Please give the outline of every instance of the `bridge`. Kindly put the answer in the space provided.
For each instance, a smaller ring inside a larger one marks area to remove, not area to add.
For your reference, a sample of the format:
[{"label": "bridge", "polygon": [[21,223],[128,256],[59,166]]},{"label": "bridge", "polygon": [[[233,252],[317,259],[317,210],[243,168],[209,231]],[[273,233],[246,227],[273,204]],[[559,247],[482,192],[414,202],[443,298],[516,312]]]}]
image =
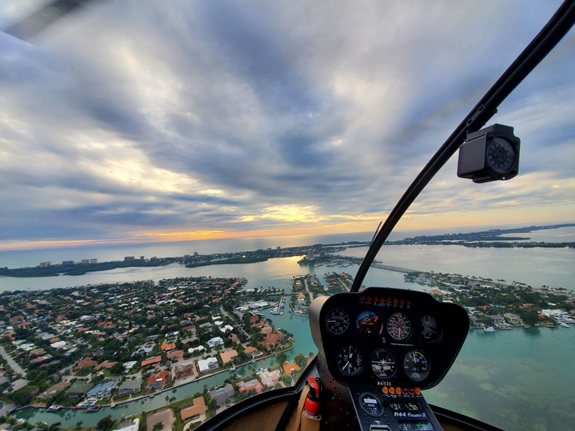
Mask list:
[{"label": "bridge", "polygon": [[419,272],[421,271],[417,271],[410,269],[395,266],[387,265],[380,263],[372,263],[372,267],[385,270],[403,273]]}]

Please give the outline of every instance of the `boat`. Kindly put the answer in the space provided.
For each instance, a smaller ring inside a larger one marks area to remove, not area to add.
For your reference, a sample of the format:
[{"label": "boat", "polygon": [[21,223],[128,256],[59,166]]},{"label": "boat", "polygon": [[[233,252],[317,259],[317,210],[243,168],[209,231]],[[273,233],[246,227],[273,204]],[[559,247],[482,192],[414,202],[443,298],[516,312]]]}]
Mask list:
[{"label": "boat", "polygon": [[95,405],[91,405],[86,408],[87,413],[88,412],[96,412],[100,410],[100,406]]},{"label": "boat", "polygon": [[485,332],[490,333],[495,332],[495,331],[494,327],[490,326],[488,327],[486,327],[482,330]]},{"label": "boat", "polygon": [[49,406],[47,410],[51,412],[55,412],[60,410],[61,408],[61,406],[54,404],[50,406]]},{"label": "boat", "polygon": [[560,322],[559,325],[566,328],[570,328],[570,325],[564,322]]}]

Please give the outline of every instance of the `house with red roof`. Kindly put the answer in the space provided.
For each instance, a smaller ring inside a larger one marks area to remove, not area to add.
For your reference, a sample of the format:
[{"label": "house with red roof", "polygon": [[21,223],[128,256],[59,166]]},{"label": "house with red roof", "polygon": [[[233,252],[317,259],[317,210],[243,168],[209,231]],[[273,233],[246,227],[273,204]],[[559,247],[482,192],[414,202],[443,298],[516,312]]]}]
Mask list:
[{"label": "house with red roof", "polygon": [[163,343],[161,346],[161,350],[163,351],[167,351],[176,349],[176,344],[174,343]]},{"label": "house with red roof", "polygon": [[158,373],[153,374],[148,378],[147,383],[148,388],[152,388],[150,389],[162,387],[165,383],[167,383],[170,372],[167,370],[163,370]]},{"label": "house with red roof", "polygon": [[151,365],[158,364],[161,362],[161,356],[155,356],[144,360],[141,362],[141,366],[144,367]]},{"label": "house with red roof", "polygon": [[93,360],[92,357],[85,357],[78,362],[75,368],[77,370],[79,370],[85,368],[90,368],[94,367],[98,365],[98,361]]},{"label": "house with red roof", "polygon": [[119,362],[116,361],[107,360],[103,362],[102,362],[95,367],[95,370],[109,369],[111,368]]},{"label": "house with red roof", "polygon": [[193,399],[193,405],[183,408],[180,412],[182,420],[187,420],[201,415],[205,413],[207,409],[204,398],[201,396]]},{"label": "house with red roof", "polygon": [[259,380],[255,379],[250,379],[252,380],[242,381],[236,384],[240,393],[245,392],[252,390],[259,394],[264,390],[262,383]]},{"label": "house with red roof", "polygon": [[293,372],[295,371],[299,371],[300,369],[299,365],[295,363],[292,363],[284,362],[282,365],[283,370],[285,374],[289,375]]},{"label": "house with red roof", "polygon": [[175,362],[178,362],[183,360],[184,358],[184,351],[182,350],[173,350],[166,353],[167,358]]},{"label": "house with red roof", "polygon": [[285,337],[284,334],[280,333],[269,333],[265,336],[264,340],[259,343],[261,345],[265,346],[266,348],[270,348],[270,347],[281,343]]}]

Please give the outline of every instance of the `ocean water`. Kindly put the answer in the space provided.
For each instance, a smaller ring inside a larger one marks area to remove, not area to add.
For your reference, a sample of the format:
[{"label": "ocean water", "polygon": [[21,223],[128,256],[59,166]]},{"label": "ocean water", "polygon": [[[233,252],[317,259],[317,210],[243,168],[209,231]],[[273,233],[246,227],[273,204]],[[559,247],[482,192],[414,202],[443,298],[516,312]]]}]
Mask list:
[{"label": "ocean water", "polygon": [[[49,261],[56,264],[69,260],[78,261],[95,258],[100,262],[123,260],[125,256],[132,256],[149,258],[154,257],[173,257],[182,256],[196,252],[200,254],[210,254],[224,252],[237,252],[279,247],[292,247],[319,244],[339,243],[351,241],[369,241],[374,233],[352,233],[350,234],[337,234],[310,236],[257,237],[251,238],[206,240],[155,243],[94,244],[86,246],[23,250],[0,250],[0,267],[15,268],[29,266],[36,266],[43,262]],[[400,233],[397,238],[404,237]]]},{"label": "ocean water", "polygon": [[[575,260],[575,249],[531,248],[506,249],[502,248],[468,248],[460,246],[446,246],[392,245],[383,247],[376,259],[386,264],[415,270],[430,271],[521,282],[534,287],[548,286],[558,288],[575,289],[572,264]],[[78,276],[63,276],[28,278],[0,277],[0,291],[25,290],[40,290],[96,284],[148,280],[158,281],[166,278],[202,275],[223,276],[237,276],[238,265],[223,265],[188,268],[178,263],[160,267],[132,268],[119,268],[108,271],[94,272]],[[257,287],[277,284],[307,269],[298,267],[297,262],[302,256],[295,256],[287,259],[272,259],[267,262],[242,265],[242,271],[246,273],[249,287]],[[394,273],[372,269],[368,272],[365,285],[392,286],[395,281]],[[366,247],[347,248],[341,254],[358,257],[364,257],[367,251]],[[347,271],[354,276],[357,268]]]},{"label": "ocean water", "polygon": [[[569,430],[575,422],[573,403],[575,396],[575,374],[572,363],[575,352],[575,328],[531,328],[496,332],[492,334],[471,330],[454,367],[437,387],[424,393],[428,401],[487,422],[506,430]],[[385,263],[406,268],[524,282],[535,287],[543,285],[573,289],[575,249],[471,249],[453,246],[384,246],[378,258]],[[308,272],[315,273],[321,281],[325,272],[342,271],[355,275],[358,266],[305,268],[297,264],[299,256],[243,265],[228,265],[188,268],[178,265],[155,268],[120,269],[74,277],[65,276],[34,279],[0,278],[0,290],[27,289],[44,289],[119,281],[156,280],[178,276],[245,276],[248,280],[248,288],[272,286],[289,289],[291,276]],[[94,423],[108,414],[120,418],[159,407],[165,403],[163,395],[149,401],[136,403],[113,409],[106,408],[96,413],[68,412],[48,413],[41,410],[25,411],[20,414],[32,423],[42,420],[48,423],[62,422],[63,426],[74,426],[80,419],[86,424]],[[237,251],[270,247],[361,240],[366,239],[352,235],[342,238],[308,238],[302,243],[302,238],[284,240],[272,239],[249,242],[236,241],[202,245],[203,253],[223,251],[219,246],[237,247]],[[317,350],[311,338],[308,318],[290,315],[273,316],[267,311],[265,316],[272,319],[275,325],[294,334],[297,346],[290,354],[291,359],[300,352],[306,355]],[[422,286],[406,284],[401,273],[372,268],[363,283],[367,286],[386,286],[422,289]],[[182,400],[203,389],[203,385],[216,386],[226,378],[224,374],[176,389],[166,394]],[[183,254],[184,244],[178,244],[161,250],[151,247],[149,256],[175,256],[200,250],[199,245]],[[128,248],[101,248],[102,255],[117,253],[120,259],[125,255],[141,255]],[[575,234],[575,228],[567,232],[540,231],[547,241]],[[362,257],[366,251],[365,247],[347,249],[345,253]],[[39,260],[56,260],[48,253]],[[41,255],[25,254],[35,259]],[[63,259],[79,259],[72,255]]]}]

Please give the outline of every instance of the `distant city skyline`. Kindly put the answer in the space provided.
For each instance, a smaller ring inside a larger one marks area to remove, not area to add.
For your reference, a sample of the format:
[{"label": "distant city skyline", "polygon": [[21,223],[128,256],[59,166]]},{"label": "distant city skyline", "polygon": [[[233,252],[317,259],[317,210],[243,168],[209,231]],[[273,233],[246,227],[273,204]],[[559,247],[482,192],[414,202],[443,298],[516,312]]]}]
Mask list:
[{"label": "distant city skyline", "polygon": [[[91,245],[307,235],[374,231],[441,143],[554,13],[560,2],[487,1],[454,5],[450,0],[427,3],[317,1],[240,2],[176,1],[166,3],[145,0],[100,3],[59,21],[29,42],[0,33],[0,90],[3,96],[0,121],[0,251]],[[519,175],[511,181],[480,185],[456,177],[457,157],[452,158],[397,226],[401,230],[540,224],[573,221],[575,214],[575,183],[572,108],[575,98],[573,34],[568,37],[513,94],[491,121],[513,126],[522,146]],[[37,0],[0,0],[0,28],[7,28],[39,4]]]}]

